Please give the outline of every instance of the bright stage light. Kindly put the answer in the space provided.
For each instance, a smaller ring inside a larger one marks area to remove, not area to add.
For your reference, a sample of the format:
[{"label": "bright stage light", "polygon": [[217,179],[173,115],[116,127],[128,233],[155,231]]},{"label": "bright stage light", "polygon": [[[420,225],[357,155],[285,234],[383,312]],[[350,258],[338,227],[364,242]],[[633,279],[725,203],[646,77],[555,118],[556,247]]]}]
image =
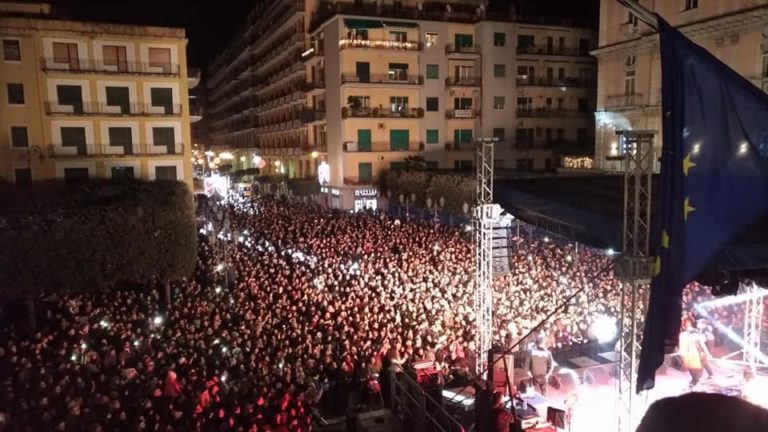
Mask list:
[{"label": "bright stage light", "polygon": [[158,315],[159,316],[154,317],[153,322],[156,325],[160,325],[163,323],[163,319],[162,317]]},{"label": "bright stage light", "polygon": [[216,266],[216,270],[220,272],[221,271],[224,269],[224,265],[223,264],[219,264]]},{"label": "bright stage light", "polygon": [[609,248],[606,250],[606,254],[609,256],[612,256],[616,254],[616,253],[613,248]]},{"label": "bright stage light", "polygon": [[599,342],[603,343],[613,341],[617,335],[617,324],[615,318],[604,315],[598,315],[591,325],[592,332]]},{"label": "bright stage light", "polygon": [[221,292],[221,290],[222,290],[220,286],[217,286],[215,289],[215,291],[217,294]]}]

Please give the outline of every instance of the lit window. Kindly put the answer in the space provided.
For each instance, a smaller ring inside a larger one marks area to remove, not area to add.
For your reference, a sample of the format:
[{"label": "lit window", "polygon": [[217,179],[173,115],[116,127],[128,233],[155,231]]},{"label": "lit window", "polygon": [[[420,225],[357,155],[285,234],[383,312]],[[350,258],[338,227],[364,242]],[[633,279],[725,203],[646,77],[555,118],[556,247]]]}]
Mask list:
[{"label": "lit window", "polygon": [[438,40],[438,34],[436,33],[426,33],[426,47],[431,47],[437,44]]}]

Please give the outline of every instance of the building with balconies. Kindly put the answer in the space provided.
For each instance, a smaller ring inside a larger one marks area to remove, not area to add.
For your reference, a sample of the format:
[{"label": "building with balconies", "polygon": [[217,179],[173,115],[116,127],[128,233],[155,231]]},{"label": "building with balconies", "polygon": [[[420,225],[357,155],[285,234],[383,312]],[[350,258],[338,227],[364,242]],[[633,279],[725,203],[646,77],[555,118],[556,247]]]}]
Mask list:
[{"label": "building with balconies", "polygon": [[[660,170],[659,159],[662,145],[661,90],[661,67],[657,34],[615,0],[601,0],[600,16],[599,48],[592,53],[598,58],[598,88],[597,95],[595,167],[606,170],[622,170],[622,160],[626,150],[616,133],[621,130],[649,130],[657,132],[655,143],[655,171]],[[768,89],[768,0],[737,2],[726,0],[679,0],[664,2],[642,1],[643,5],[659,14],[689,37],[763,90]]]},{"label": "building with balconies", "polygon": [[187,72],[185,31],[181,29],[54,20],[49,6],[40,3],[31,9],[29,4],[1,3],[0,8],[0,39],[3,48],[0,60],[0,178],[24,186],[32,181],[60,178],[70,182],[95,177],[181,180],[192,187],[188,90],[190,82]]}]

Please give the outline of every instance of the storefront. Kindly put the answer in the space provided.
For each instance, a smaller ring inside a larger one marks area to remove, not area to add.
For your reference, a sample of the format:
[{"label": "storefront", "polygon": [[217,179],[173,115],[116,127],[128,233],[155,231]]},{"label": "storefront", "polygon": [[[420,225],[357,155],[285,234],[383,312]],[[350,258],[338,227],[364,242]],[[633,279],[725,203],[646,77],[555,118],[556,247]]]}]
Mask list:
[{"label": "storefront", "polygon": [[353,193],[354,199],[354,211],[356,212],[364,210],[376,210],[378,207],[378,190],[375,188],[367,188],[365,189],[354,189]]}]

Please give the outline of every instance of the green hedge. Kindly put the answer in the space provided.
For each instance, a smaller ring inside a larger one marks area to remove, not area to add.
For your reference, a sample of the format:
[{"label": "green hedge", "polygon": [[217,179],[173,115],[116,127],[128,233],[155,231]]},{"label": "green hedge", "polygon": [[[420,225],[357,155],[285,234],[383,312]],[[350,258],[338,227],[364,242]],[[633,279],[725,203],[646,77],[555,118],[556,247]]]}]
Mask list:
[{"label": "green hedge", "polygon": [[0,188],[0,292],[6,299],[44,291],[81,291],[108,288],[119,282],[144,282],[152,278],[168,281],[190,276],[195,267],[197,239],[194,204],[190,193],[184,184],[176,181],[134,182],[91,181],[79,187],[66,187],[57,183],[36,184],[32,189],[21,191],[7,187]]}]

